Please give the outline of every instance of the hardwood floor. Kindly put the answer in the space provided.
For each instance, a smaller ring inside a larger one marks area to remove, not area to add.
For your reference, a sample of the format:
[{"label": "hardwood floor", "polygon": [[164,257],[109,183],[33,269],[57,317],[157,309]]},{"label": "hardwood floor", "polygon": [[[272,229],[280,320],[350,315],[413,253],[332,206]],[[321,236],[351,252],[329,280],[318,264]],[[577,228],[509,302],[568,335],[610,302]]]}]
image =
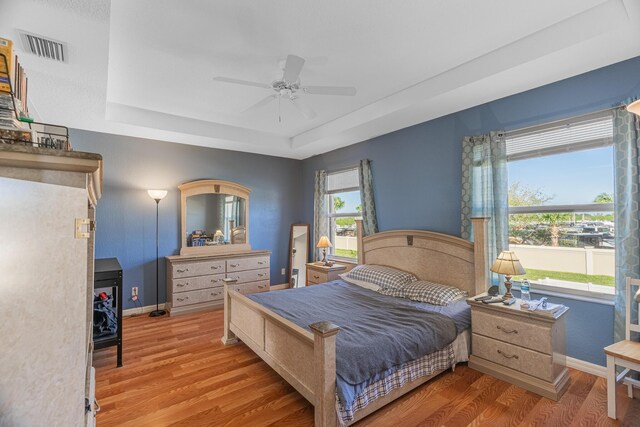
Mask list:
[{"label": "hardwood floor", "polygon": [[[124,319],[124,367],[115,369],[115,347],[94,352],[94,365],[97,369],[97,398],[102,408],[97,419],[99,427],[114,426],[260,426],[311,426],[313,422],[312,406],[243,344],[224,348],[220,341],[222,330],[222,310],[174,317],[150,318],[145,315]],[[357,426],[579,426],[640,426],[640,401],[627,399],[625,386],[618,386],[618,412],[621,421],[613,421],[606,417],[606,380],[571,369],[569,389],[558,403],[460,365],[454,372],[449,371],[361,421]]]}]

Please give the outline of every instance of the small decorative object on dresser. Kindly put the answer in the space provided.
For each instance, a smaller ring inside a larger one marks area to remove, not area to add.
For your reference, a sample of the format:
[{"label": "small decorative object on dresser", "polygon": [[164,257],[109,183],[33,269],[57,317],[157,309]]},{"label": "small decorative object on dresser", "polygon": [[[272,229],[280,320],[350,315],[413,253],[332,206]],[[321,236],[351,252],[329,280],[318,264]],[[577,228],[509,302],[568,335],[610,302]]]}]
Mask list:
[{"label": "small decorative object on dresser", "polygon": [[491,268],[492,272],[505,275],[505,283],[506,291],[503,298],[506,300],[512,298],[511,289],[512,285],[511,278],[514,275],[519,275],[526,274],[525,270],[521,265],[516,255],[513,251],[502,251],[497,258]]},{"label": "small decorative object on dresser", "polygon": [[564,307],[551,315],[528,310],[521,310],[520,300],[511,305],[497,304],[485,304],[475,300],[484,294],[466,300],[472,309],[472,355],[470,356],[469,367],[516,385],[556,401],[561,397],[568,385],[568,372],[566,365],[565,315],[570,308]]},{"label": "small decorative object on dresser", "polygon": [[[180,255],[167,257],[167,298],[166,307],[171,315],[220,307],[224,305],[224,283],[233,284],[233,289],[243,294],[270,291],[270,251],[262,250],[252,250],[248,242],[249,194],[251,190],[236,183],[216,180],[201,180],[180,185],[181,199],[182,244]],[[189,239],[194,230],[202,230],[201,239],[204,245],[196,245],[193,238]],[[235,230],[240,230],[242,235],[239,243],[232,241],[225,241],[225,236],[233,236]]]},{"label": "small decorative object on dresser", "polygon": [[346,270],[346,266],[341,264],[334,264],[330,266],[326,266],[321,263],[307,263],[306,282],[306,286],[324,283],[337,279],[339,274],[340,274]]}]

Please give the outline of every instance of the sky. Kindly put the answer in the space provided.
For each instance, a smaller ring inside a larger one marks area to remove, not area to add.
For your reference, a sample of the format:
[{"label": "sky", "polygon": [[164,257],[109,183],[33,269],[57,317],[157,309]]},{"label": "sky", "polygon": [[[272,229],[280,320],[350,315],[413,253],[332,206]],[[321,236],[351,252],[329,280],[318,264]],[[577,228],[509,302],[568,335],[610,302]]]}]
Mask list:
[{"label": "sky", "polygon": [[538,189],[546,195],[555,195],[556,196],[545,204],[550,205],[592,203],[597,195],[603,192],[613,194],[614,185],[613,162],[613,146],[605,147],[557,155],[508,162],[508,175],[509,183],[519,182],[521,186],[525,186],[531,189]]}]

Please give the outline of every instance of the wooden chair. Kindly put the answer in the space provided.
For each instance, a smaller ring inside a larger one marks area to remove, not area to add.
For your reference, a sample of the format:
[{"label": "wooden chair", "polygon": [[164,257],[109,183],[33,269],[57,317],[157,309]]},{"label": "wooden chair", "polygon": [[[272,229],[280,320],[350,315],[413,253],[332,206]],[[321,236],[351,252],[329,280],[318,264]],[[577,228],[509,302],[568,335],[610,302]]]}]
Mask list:
[{"label": "wooden chair", "polygon": [[[636,279],[626,278],[626,327],[625,340],[613,344],[604,348],[607,360],[607,386],[608,416],[613,419],[616,419],[616,393],[615,391],[616,383],[626,376],[630,370],[640,372],[640,342],[631,341],[631,331],[640,332],[640,324],[631,322],[631,310],[632,304],[636,304],[640,309],[640,290],[637,291],[632,299],[632,287],[640,287],[640,280]],[[628,386],[629,397],[633,398],[633,385],[639,386],[640,382],[626,377],[624,383]],[[616,373],[616,366],[620,366],[625,368],[618,376]]]}]

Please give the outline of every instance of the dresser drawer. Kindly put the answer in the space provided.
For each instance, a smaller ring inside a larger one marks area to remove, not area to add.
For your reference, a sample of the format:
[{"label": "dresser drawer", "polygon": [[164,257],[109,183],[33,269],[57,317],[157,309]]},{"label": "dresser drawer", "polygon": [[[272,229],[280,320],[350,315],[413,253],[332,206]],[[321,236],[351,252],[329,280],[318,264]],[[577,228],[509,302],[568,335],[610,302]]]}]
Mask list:
[{"label": "dresser drawer", "polygon": [[472,312],[472,318],[473,332],[502,341],[552,355],[551,329],[551,325],[545,326],[517,319],[512,316],[499,316],[475,308]]},{"label": "dresser drawer", "polygon": [[226,261],[227,273],[231,272],[235,272],[249,270],[269,268],[270,266],[270,257],[266,256],[261,256],[259,257],[250,257],[242,258],[230,259]]},{"label": "dresser drawer", "polygon": [[227,278],[237,279],[237,284],[260,281],[269,281],[270,277],[270,269],[261,269],[259,270],[252,270],[235,272],[231,273],[231,272],[227,273]]},{"label": "dresser drawer", "polygon": [[172,274],[174,279],[188,277],[208,275],[225,272],[225,261],[219,260],[213,261],[203,261],[172,264]]},{"label": "dresser drawer", "polygon": [[550,382],[554,380],[552,358],[550,355],[544,354],[490,338],[475,334],[472,335],[472,352],[476,356],[510,368],[515,370]]},{"label": "dresser drawer", "polygon": [[311,269],[310,268],[307,272],[308,276],[307,278],[310,285],[324,283],[328,281],[328,273],[324,271],[319,271]]},{"label": "dresser drawer", "polygon": [[233,289],[242,294],[247,294],[263,292],[268,292],[270,288],[270,284],[269,281],[261,281],[259,282],[254,282],[242,284],[237,284],[233,286]]},{"label": "dresser drawer", "polygon": [[223,279],[225,278],[225,274],[214,274],[216,275],[200,276],[178,279],[173,279],[173,292],[176,293],[201,289],[217,286],[221,286],[224,284]]},{"label": "dresser drawer", "polygon": [[224,288],[220,285],[215,287],[206,289],[182,292],[173,295],[172,307],[178,307],[211,301],[223,300],[224,296]]}]

